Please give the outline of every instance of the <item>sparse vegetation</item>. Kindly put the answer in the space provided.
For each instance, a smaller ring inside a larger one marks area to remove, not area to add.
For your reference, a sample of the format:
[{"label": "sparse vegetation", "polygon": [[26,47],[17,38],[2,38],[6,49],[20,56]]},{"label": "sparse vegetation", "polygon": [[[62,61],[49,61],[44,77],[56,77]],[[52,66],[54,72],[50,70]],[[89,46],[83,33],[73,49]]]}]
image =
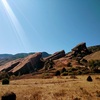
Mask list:
[{"label": "sparse vegetation", "polygon": [[71,75],[70,78],[74,79],[78,79],[77,78],[75,75]]},{"label": "sparse vegetation", "polygon": [[90,60],[88,63],[89,68],[90,68],[92,73],[100,73],[100,70],[98,69],[100,66],[100,60]]},{"label": "sparse vegetation", "polygon": [[67,65],[67,67],[72,67],[72,64],[69,62]]},{"label": "sparse vegetation", "polygon": [[67,76],[68,74],[68,72],[64,72],[60,74],[63,76]]},{"label": "sparse vegetation", "polygon": [[100,80],[100,77],[97,77],[94,79],[99,80]]},{"label": "sparse vegetation", "polygon": [[16,100],[16,94],[12,92],[7,92],[2,96],[2,100]]},{"label": "sparse vegetation", "polygon": [[98,45],[94,46],[88,47],[88,50],[92,52],[96,52],[100,50],[100,45]]},{"label": "sparse vegetation", "polygon": [[96,96],[99,97],[100,97],[100,91],[96,91]]},{"label": "sparse vegetation", "polygon": [[91,76],[88,76],[87,79],[87,81],[92,82],[93,80]]},{"label": "sparse vegetation", "polygon": [[9,80],[10,77],[8,73],[4,71],[2,72],[0,72],[0,80],[5,79],[3,78],[8,78]]},{"label": "sparse vegetation", "polygon": [[6,85],[9,84],[9,79],[8,78],[4,78],[3,80],[2,78],[2,85]]},{"label": "sparse vegetation", "polygon": [[53,68],[54,62],[51,60],[47,60],[44,64],[44,66],[45,70],[49,70],[49,69]]},{"label": "sparse vegetation", "polygon": [[66,91],[65,90],[61,90],[53,94],[55,98],[57,98],[62,97],[66,95]]},{"label": "sparse vegetation", "polygon": [[81,100],[81,98],[77,98],[77,97],[72,100]]},{"label": "sparse vegetation", "polygon": [[66,68],[62,68],[61,73],[68,71],[66,69]]},{"label": "sparse vegetation", "polygon": [[95,78],[99,76],[97,75],[92,75],[92,78],[95,80],[94,83],[89,83],[86,81],[87,75],[79,76],[78,74],[77,79],[70,78],[70,76],[66,76],[65,78],[65,76],[57,77],[55,76],[54,78],[50,79],[27,79],[15,80],[11,80],[10,84],[8,86],[2,85],[0,87],[0,99],[3,94],[4,94],[9,90],[14,92],[15,94],[16,92],[16,99],[19,100],[23,100],[21,99],[26,100],[69,100],[67,99],[72,100],[98,100],[100,99],[99,95],[100,95],[99,89],[100,91],[100,81],[96,80]]},{"label": "sparse vegetation", "polygon": [[55,76],[60,76],[60,74],[61,74],[59,70],[58,69],[55,73]]}]

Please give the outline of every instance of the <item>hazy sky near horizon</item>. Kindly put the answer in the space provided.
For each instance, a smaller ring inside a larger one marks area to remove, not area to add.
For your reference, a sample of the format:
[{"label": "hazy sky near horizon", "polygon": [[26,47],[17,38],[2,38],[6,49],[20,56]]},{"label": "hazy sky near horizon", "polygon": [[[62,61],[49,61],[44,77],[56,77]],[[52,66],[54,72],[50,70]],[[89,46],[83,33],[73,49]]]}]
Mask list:
[{"label": "hazy sky near horizon", "polygon": [[12,54],[24,52],[40,52],[45,51],[49,53],[53,53],[57,51],[64,50],[68,52],[75,46],[79,43],[84,42],[86,42],[87,46],[98,45],[100,45],[100,0],[0,0],[0,54],[4,53],[8,53]]}]

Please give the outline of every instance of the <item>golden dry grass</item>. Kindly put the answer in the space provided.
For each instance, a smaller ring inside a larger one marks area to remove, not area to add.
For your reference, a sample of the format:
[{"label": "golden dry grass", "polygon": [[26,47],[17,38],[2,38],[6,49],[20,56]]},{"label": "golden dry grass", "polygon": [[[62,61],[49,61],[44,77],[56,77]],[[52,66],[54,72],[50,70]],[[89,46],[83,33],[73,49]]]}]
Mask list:
[{"label": "golden dry grass", "polygon": [[77,79],[71,79],[69,76],[65,77],[66,76],[60,77],[54,77],[51,79],[28,79],[14,80],[10,82],[10,85],[2,85],[0,82],[0,99],[3,94],[8,91],[12,91],[12,92],[16,93],[17,99],[18,100],[100,100],[100,80],[98,79],[96,79],[96,77],[100,77],[99,75],[92,75],[93,81],[94,82],[88,82],[86,81],[87,75],[83,75],[85,76],[77,76]]},{"label": "golden dry grass", "polygon": [[92,60],[100,60],[100,56],[98,55],[100,55],[100,51],[98,51],[96,52],[91,54],[84,57],[84,59],[89,60],[87,61]]}]

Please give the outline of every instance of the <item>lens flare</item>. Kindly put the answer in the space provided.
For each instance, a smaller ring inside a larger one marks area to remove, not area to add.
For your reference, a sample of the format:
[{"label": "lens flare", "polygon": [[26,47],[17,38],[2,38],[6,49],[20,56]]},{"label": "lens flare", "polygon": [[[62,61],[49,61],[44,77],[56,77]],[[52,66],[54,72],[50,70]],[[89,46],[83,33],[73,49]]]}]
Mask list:
[{"label": "lens flare", "polygon": [[22,27],[14,13],[8,3],[7,0],[2,0],[2,3],[9,18],[12,25],[12,27],[14,31],[14,32],[18,38],[21,44],[26,51],[27,51],[26,47],[29,46],[28,40],[27,39],[25,35],[25,33]]}]

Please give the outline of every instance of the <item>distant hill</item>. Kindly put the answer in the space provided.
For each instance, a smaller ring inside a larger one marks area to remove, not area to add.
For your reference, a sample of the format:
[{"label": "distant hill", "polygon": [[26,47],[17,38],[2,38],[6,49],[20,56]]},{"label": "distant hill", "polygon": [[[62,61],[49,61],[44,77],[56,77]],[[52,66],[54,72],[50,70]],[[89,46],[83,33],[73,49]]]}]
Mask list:
[{"label": "distant hill", "polygon": [[13,56],[12,54],[0,54],[0,59],[9,58]]},{"label": "distant hill", "polygon": [[48,52],[42,52],[42,56],[43,58],[46,57],[50,56],[51,54],[46,53]]}]

